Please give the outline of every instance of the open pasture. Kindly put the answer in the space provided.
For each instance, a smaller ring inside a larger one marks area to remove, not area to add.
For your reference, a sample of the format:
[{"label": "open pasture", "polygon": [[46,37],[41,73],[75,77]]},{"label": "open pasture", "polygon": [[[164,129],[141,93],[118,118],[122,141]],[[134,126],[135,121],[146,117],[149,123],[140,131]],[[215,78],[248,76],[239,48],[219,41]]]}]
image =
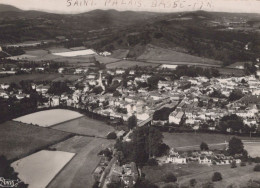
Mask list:
[{"label": "open pasture", "polygon": [[42,127],[47,127],[55,125],[60,123],[78,118],[83,116],[82,114],[70,110],[58,109],[54,109],[50,110],[47,110],[34,113],[27,115],[14,119],[14,121],[22,122],[22,123],[38,125]]},{"label": "open pasture", "polygon": [[245,149],[249,152],[247,153],[252,157],[260,157],[260,142],[255,142],[257,143],[245,143],[244,145]]},{"label": "open pasture", "polygon": [[187,165],[183,165],[167,164],[160,166],[155,166],[153,167],[149,166],[145,166],[142,171],[147,179],[148,180],[162,187],[166,184],[163,181],[164,175],[168,172],[173,172],[176,176],[178,180],[178,184],[182,186],[188,186],[190,179],[196,179],[197,183],[196,188],[202,187],[202,185],[208,182],[211,182],[212,175],[216,172],[220,172],[222,174],[223,180],[218,182],[215,182],[214,185],[215,188],[224,188],[232,184],[233,184],[239,187],[242,186],[246,186],[246,184],[250,179],[255,180],[260,180],[258,172],[253,171],[255,164],[251,165],[247,165],[243,167],[238,166],[237,168],[230,168],[230,165],[225,165],[217,166],[215,165],[211,166],[203,165],[196,163],[188,163]]},{"label": "open pasture", "polygon": [[[231,135],[218,134],[198,133],[163,133],[164,138],[163,140],[165,144],[169,145],[170,148],[174,148],[177,150],[185,151],[192,150],[196,150],[200,149],[200,145],[202,141],[208,144],[210,149],[221,149],[225,148],[229,141],[233,136]],[[253,140],[258,138],[241,137],[237,137],[243,140]]]},{"label": "open pasture", "polygon": [[37,126],[24,124],[12,121],[7,121],[7,122],[0,124],[0,155],[6,156],[8,160],[12,160],[18,158],[24,157],[32,153],[68,138],[72,135],[70,134],[55,130],[43,128]]},{"label": "open pasture", "polygon": [[72,159],[75,154],[73,153],[64,152],[60,151],[51,151],[43,150],[39,152],[38,152],[26,157],[12,163],[11,166],[13,167],[15,171],[19,173],[18,176],[21,180],[27,184],[29,184],[28,188],[42,188],[47,186],[50,182],[68,162]]},{"label": "open pasture", "polygon": [[72,133],[89,136],[103,137],[107,137],[106,136],[109,132],[114,131],[114,128],[106,124],[105,122],[92,119],[88,117],[84,116],[85,117],[80,118],[70,121],[62,123],[58,125],[51,127],[54,129]]},{"label": "open pasture", "polygon": [[113,51],[111,56],[110,57],[121,59],[126,58],[126,57],[129,52],[129,50],[127,49],[117,49],[119,50],[115,50]]},{"label": "open pasture", "polygon": [[179,52],[169,49],[167,49],[159,47],[152,45],[147,45],[147,46],[143,54],[138,57],[139,60],[145,60],[162,61],[181,62],[199,63],[204,64],[218,65],[222,65],[222,62],[206,58],[204,58],[187,54],[185,53]]},{"label": "open pasture", "polygon": [[92,177],[92,173],[98,164],[100,159],[97,155],[103,149],[115,143],[116,141],[103,139],[86,137],[82,136],[75,136],[63,142],[61,142],[51,147],[56,149],[60,151],[71,152],[76,153],[75,157],[71,160],[69,164],[57,175],[49,185],[48,188],[55,188],[60,187],[65,188],[69,188],[74,187],[72,188],[92,187],[94,180]]},{"label": "open pasture", "polygon": [[144,67],[155,67],[160,65],[156,63],[141,62],[137,61],[121,60],[123,61],[120,61],[112,63],[106,65],[106,67],[110,69],[123,68],[127,69],[128,68],[137,66]]},{"label": "open pasture", "polygon": [[93,55],[97,53],[91,49],[85,49],[87,50],[83,50],[73,51],[65,52],[53,53],[53,55],[65,57],[71,57],[80,56],[89,55]]}]

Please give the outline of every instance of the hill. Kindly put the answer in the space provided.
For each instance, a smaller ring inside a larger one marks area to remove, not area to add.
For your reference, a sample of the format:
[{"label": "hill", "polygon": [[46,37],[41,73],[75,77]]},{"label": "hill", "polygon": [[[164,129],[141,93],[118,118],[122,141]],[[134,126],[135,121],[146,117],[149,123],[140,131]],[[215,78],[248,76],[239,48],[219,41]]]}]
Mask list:
[{"label": "hill", "polygon": [[3,4],[0,4],[0,12],[22,12],[22,10],[12,6]]},{"label": "hill", "polygon": [[[218,13],[214,13],[202,11],[177,13],[163,13],[142,12],[107,10],[95,10],[86,13],[67,15],[69,14],[57,14],[34,11],[7,11],[1,13],[0,22],[0,43],[4,44],[17,43],[27,41],[54,39],[58,36],[65,36],[69,41],[62,43],[66,47],[84,46],[100,51],[128,50],[127,58],[136,59],[144,53],[149,43],[164,49],[172,50],[178,52],[215,60],[220,61],[227,65],[240,61],[254,61],[259,57],[260,47],[260,38],[258,30],[258,21],[260,17],[258,14]],[[246,44],[250,44],[250,50],[245,49]]]}]

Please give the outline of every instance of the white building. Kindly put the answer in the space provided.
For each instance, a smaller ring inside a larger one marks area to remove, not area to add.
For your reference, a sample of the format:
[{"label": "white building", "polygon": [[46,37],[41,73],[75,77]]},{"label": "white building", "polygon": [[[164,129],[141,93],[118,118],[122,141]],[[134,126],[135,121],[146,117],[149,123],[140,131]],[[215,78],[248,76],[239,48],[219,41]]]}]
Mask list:
[{"label": "white building", "polygon": [[176,111],[172,112],[169,116],[169,123],[173,123],[178,125],[182,119],[184,115],[184,112],[180,111],[179,112]]}]

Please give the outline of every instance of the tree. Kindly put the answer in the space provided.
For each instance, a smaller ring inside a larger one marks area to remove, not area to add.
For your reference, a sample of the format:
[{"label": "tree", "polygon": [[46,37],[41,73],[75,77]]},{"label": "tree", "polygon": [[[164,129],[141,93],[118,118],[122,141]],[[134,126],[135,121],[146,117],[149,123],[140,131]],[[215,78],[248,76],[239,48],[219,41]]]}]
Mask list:
[{"label": "tree", "polygon": [[236,168],[237,167],[235,159],[233,162],[232,160],[231,167],[232,168]]},{"label": "tree", "polygon": [[0,177],[2,177],[6,179],[12,180],[16,181],[13,183],[18,183],[18,188],[27,188],[28,186],[28,184],[24,184],[18,177],[18,173],[15,172],[13,168],[13,167],[10,166],[10,162],[7,160],[5,156],[0,156]]},{"label": "tree", "polygon": [[202,188],[214,188],[214,184],[211,182],[206,182],[208,183],[204,183],[202,186]]},{"label": "tree", "polygon": [[127,122],[129,130],[130,129],[132,129],[137,126],[137,119],[135,115],[134,115],[130,117],[129,117]]},{"label": "tree", "polygon": [[162,187],[165,188],[179,188],[179,186],[176,182],[175,184],[168,184]]},{"label": "tree", "polygon": [[62,93],[66,92],[70,93],[71,91],[71,90],[67,85],[65,82],[53,82],[51,86],[48,91],[48,93],[50,93],[56,95],[61,95]]},{"label": "tree", "polygon": [[258,164],[254,167],[254,171],[259,172],[260,172],[260,164]]},{"label": "tree", "polygon": [[244,146],[242,142],[239,138],[234,137],[233,136],[229,142],[229,148],[228,150],[231,155],[240,154],[242,154],[244,150]]},{"label": "tree", "polygon": [[222,176],[220,172],[215,172],[212,177],[212,181],[214,182],[223,180],[222,179]]},{"label": "tree", "polygon": [[96,180],[92,186],[92,188],[99,188],[99,182],[97,181]]},{"label": "tree", "polygon": [[156,159],[152,158],[147,161],[147,165],[152,166],[158,166],[158,163]]},{"label": "tree", "polygon": [[172,182],[176,182],[177,180],[176,176],[172,173],[170,172],[168,172],[164,177],[164,182],[168,183]]},{"label": "tree", "polygon": [[117,139],[117,136],[115,132],[111,132],[107,135],[107,139]]},{"label": "tree", "polygon": [[234,132],[239,132],[243,130],[245,130],[245,126],[244,125],[243,120],[242,118],[237,116],[236,114],[231,114],[233,115],[225,116],[220,120],[220,123],[218,129],[223,132],[225,132],[228,130],[226,129],[230,129]]},{"label": "tree", "polygon": [[191,179],[190,181],[190,185],[191,187],[195,187],[197,183],[196,179]]},{"label": "tree", "polygon": [[241,99],[244,95],[241,90],[237,89],[233,90],[230,94],[229,99],[231,101],[235,101]]},{"label": "tree", "polygon": [[107,188],[120,188],[121,187],[121,183],[119,182],[112,182],[107,184]]},{"label": "tree", "polygon": [[209,148],[207,144],[208,143],[202,142],[200,146],[200,148],[202,151],[206,151],[210,149]]}]

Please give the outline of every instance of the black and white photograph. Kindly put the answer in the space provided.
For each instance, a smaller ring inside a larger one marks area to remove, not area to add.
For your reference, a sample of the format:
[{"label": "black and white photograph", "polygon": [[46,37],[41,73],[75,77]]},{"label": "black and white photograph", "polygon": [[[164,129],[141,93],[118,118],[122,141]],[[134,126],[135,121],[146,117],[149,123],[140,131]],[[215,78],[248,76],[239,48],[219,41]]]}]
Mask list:
[{"label": "black and white photograph", "polygon": [[260,0],[0,0],[0,188],[260,188]]}]

